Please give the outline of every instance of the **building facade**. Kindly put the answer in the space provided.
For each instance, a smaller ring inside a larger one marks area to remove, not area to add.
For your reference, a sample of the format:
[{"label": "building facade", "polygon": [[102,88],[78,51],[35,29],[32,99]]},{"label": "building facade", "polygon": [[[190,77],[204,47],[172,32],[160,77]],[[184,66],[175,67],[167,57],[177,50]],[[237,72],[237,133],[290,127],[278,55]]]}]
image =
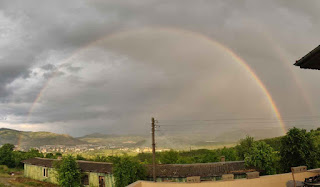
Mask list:
[{"label": "building facade", "polygon": [[[84,186],[97,187],[114,187],[114,179],[112,173],[112,164],[110,163],[97,162],[85,161],[77,161],[78,164],[82,173],[82,178],[81,182]],[[33,158],[23,161],[24,165],[24,175],[29,178],[42,181],[58,184],[58,182],[55,169],[53,167],[53,163],[58,160],[55,159],[37,158]]]}]

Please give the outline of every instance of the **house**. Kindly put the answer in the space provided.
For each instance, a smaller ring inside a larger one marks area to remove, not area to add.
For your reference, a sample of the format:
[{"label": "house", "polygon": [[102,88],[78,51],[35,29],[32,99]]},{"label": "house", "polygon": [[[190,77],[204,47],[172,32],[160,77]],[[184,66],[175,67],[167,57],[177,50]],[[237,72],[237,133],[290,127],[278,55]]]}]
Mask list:
[{"label": "house", "polygon": [[299,68],[310,69],[315,69],[320,70],[320,45],[306,55],[299,60],[298,59],[294,65],[301,67]]},{"label": "house", "polygon": [[[85,161],[77,161],[81,171],[83,174],[81,182],[84,186],[101,187],[114,187],[114,179],[112,173],[112,164],[110,163],[99,162]],[[37,180],[44,181],[56,184],[58,183],[56,176],[56,172],[53,167],[53,163],[58,159],[35,158],[31,158],[23,161],[24,165],[24,173],[25,177],[31,178]]]},{"label": "house", "polygon": [[[245,178],[247,172],[256,171],[253,169],[249,169],[245,167],[245,161],[231,161],[229,162],[222,162],[208,163],[186,164],[158,164],[156,167],[156,171],[157,181],[161,182],[165,181],[176,182],[187,182],[187,177],[198,176],[200,177],[202,181],[215,181],[221,179],[222,175],[227,174],[234,174],[234,178]],[[147,172],[149,180],[152,180],[152,165],[147,165]]]}]

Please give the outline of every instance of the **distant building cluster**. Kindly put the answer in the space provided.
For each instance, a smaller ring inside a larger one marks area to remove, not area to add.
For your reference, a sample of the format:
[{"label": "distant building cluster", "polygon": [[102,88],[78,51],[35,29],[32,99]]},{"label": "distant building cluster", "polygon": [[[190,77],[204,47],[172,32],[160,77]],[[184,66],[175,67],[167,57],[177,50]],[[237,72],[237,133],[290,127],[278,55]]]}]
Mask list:
[{"label": "distant building cluster", "polygon": [[[148,147],[143,147],[145,148],[138,148],[134,149],[134,152],[139,153],[151,153],[152,152],[152,148]],[[159,148],[155,151],[159,152],[170,151],[170,149],[163,149]]]},{"label": "distant building cluster", "polygon": [[[114,149],[127,152],[146,153],[150,153],[152,152],[152,148],[148,147],[135,147],[117,146],[112,144],[108,145],[102,145],[86,144],[83,144],[79,145],[72,146],[62,145],[45,145],[38,147],[21,147],[17,145],[15,145],[15,150],[23,151],[27,151],[31,148],[38,150],[42,153],[52,153],[56,152],[65,153],[80,153],[93,151],[98,150],[103,150]],[[155,151],[159,152],[170,151],[170,149],[163,149],[159,148]]]},{"label": "distant building cluster", "polygon": [[31,148],[39,150],[39,152],[44,153],[59,152],[63,153],[80,152],[84,152],[98,150],[113,149],[111,148],[115,146],[92,145],[94,144],[83,144],[79,145],[72,146],[60,145],[45,145],[38,147],[21,147],[17,145],[15,145],[15,150],[26,151],[27,151]]},{"label": "distant building cluster", "polygon": [[89,144],[84,144],[82,145],[71,146],[59,145],[47,145],[41,146],[38,148],[41,153],[58,152],[64,153],[71,152],[84,152],[98,150],[108,149],[110,147],[106,146],[97,145]]}]

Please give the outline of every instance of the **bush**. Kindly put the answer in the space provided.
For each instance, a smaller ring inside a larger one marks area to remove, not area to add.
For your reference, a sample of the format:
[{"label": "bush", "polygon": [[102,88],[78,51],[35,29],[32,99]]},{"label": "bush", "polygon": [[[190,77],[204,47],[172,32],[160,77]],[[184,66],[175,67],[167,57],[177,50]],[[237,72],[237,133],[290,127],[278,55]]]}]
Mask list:
[{"label": "bush", "polygon": [[86,160],[82,155],[78,154],[76,156],[76,160]]},{"label": "bush", "polygon": [[7,173],[9,170],[7,166],[5,165],[0,165],[0,173]]},{"label": "bush", "polygon": [[245,162],[246,166],[253,167],[257,169],[259,169],[262,174],[263,175],[268,174],[266,175],[271,175],[276,173],[275,162],[276,164],[276,156],[274,152],[273,148],[264,142],[254,142],[253,146],[250,148],[247,154],[245,154]]},{"label": "bush", "polygon": [[173,150],[169,150],[171,151],[166,151],[162,153],[159,159],[160,163],[163,164],[176,164],[179,159],[179,157],[180,157],[178,152]]},{"label": "bush", "polygon": [[63,157],[61,161],[57,161],[54,163],[54,167],[57,171],[57,178],[60,186],[61,185],[63,187],[67,187],[80,186],[81,182],[81,173],[78,165],[74,157],[70,155]]},{"label": "bush", "polygon": [[317,162],[319,153],[319,149],[316,145],[315,138],[312,133],[308,133],[305,129],[291,128],[287,133],[281,140],[281,147],[280,152],[281,158],[281,162],[283,169],[284,172],[289,172],[291,167],[305,165],[309,168],[313,168],[317,167]]},{"label": "bush", "polygon": [[0,149],[0,165],[6,165],[11,168],[14,167],[15,167],[15,162],[13,154],[14,145],[10,144],[4,144]]},{"label": "bush", "polygon": [[245,139],[241,139],[239,145],[238,145],[235,147],[238,154],[238,156],[241,160],[245,159],[245,154],[247,154],[252,147],[254,143],[254,138],[249,136],[248,135]]},{"label": "bush", "polygon": [[52,154],[54,153],[47,153],[45,156],[45,158],[51,158],[52,159],[56,157]]},{"label": "bush", "polygon": [[113,166],[113,175],[115,179],[115,186],[118,187],[124,187],[138,180],[142,180],[146,178],[146,168],[139,162],[135,160],[131,157],[125,156],[121,156],[123,157],[117,157],[114,159]]},{"label": "bush", "polygon": [[218,153],[219,157],[224,156],[225,156],[226,161],[234,161],[238,160],[238,157],[237,152],[234,147],[228,148],[225,147],[221,149],[217,149],[216,152]]}]

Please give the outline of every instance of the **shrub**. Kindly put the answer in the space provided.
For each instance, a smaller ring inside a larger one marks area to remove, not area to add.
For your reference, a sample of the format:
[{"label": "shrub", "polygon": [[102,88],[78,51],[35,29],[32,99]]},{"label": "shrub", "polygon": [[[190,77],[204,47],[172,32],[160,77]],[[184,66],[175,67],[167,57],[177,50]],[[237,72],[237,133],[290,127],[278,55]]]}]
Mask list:
[{"label": "shrub", "polygon": [[274,152],[273,148],[264,142],[255,142],[251,148],[249,150],[247,154],[245,154],[245,162],[246,166],[249,166],[254,167],[260,170],[263,175],[265,174],[269,175],[277,173],[276,172],[275,164],[276,162],[276,156]]},{"label": "shrub", "polygon": [[281,161],[284,172],[289,172],[291,167],[303,165],[305,165],[309,168],[313,168],[317,167],[317,162],[319,153],[319,149],[316,145],[315,140],[313,133],[308,133],[305,129],[291,128],[287,133],[281,140],[281,150],[280,148]]},{"label": "shrub", "polygon": [[247,154],[253,145],[254,141],[254,138],[249,136],[248,135],[245,139],[241,139],[239,145],[238,145],[235,147],[238,154],[238,156],[241,160],[245,159],[245,154]]},{"label": "shrub", "polygon": [[15,167],[15,162],[13,154],[14,145],[10,144],[4,144],[0,149],[0,165],[6,165],[11,168],[14,167]]},{"label": "shrub", "polygon": [[113,166],[113,173],[115,180],[115,186],[118,187],[124,187],[138,180],[141,180],[146,178],[146,168],[139,162],[135,160],[131,157],[125,156],[121,156],[123,157],[117,157],[114,159]]},{"label": "shrub", "polygon": [[80,186],[81,174],[79,167],[74,157],[70,155],[63,157],[61,161],[56,161],[54,164],[54,166],[57,171],[57,178],[60,186],[61,185],[63,187],[67,187]]}]

